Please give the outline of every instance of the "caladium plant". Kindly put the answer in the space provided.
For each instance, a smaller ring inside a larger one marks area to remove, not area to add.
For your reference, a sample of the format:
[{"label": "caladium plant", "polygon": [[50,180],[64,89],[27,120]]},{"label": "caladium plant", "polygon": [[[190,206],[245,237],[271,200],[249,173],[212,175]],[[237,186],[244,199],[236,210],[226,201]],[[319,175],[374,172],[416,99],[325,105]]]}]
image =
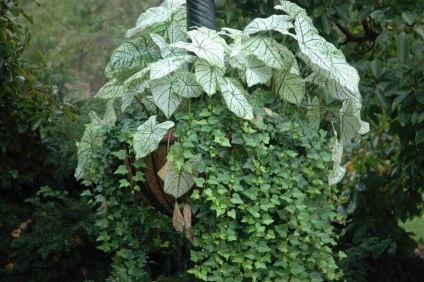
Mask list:
[{"label": "caladium plant", "polygon": [[[254,112],[249,100],[252,90],[262,87],[270,89],[277,100],[307,107],[311,103],[306,99],[308,86],[312,85],[320,87],[321,91],[342,102],[338,134],[341,138],[335,141],[333,146],[334,166],[329,178],[329,184],[336,184],[342,177],[345,170],[340,164],[343,147],[359,134],[365,134],[369,129],[369,125],[360,119],[361,99],[358,87],[359,79],[357,71],[347,63],[341,51],[321,37],[304,10],[295,4],[285,0],[274,8],[284,14],[254,19],[243,31],[224,27],[219,31],[211,30],[204,27],[195,27],[187,31],[185,1],[181,0],[166,0],[159,7],[151,8],[139,17],[135,26],[126,33],[128,40],[115,50],[105,71],[106,76],[110,80],[96,93],[97,98],[111,100],[120,98],[122,114],[131,103],[139,102],[153,117],[158,111],[167,119],[171,119],[176,111],[188,109],[183,106],[202,95],[213,96],[224,101],[229,110],[241,119],[254,120]],[[92,120],[78,148],[79,160],[76,177],[80,179],[88,178],[91,164],[87,157],[89,149],[101,145],[101,125]],[[157,128],[169,128],[170,120],[153,126],[146,126],[153,121],[149,119],[144,126],[140,125],[139,132],[134,135],[134,148],[137,157],[142,157],[156,149],[161,138],[155,138]],[[268,37],[271,31],[280,35]],[[294,42],[298,43],[295,48],[289,49]]]}]

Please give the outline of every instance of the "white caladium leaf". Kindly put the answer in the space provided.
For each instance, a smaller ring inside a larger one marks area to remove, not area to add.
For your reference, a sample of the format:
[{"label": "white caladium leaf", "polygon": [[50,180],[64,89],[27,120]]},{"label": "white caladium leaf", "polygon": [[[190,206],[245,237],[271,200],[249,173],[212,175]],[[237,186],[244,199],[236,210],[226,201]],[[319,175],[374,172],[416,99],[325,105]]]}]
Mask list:
[{"label": "white caladium leaf", "polygon": [[110,99],[112,100],[109,100],[106,106],[106,110],[103,119],[103,125],[109,126],[113,126],[117,120],[117,117],[113,106],[115,99]]},{"label": "white caladium leaf", "polygon": [[248,87],[261,83],[266,83],[271,79],[272,75],[272,68],[271,68],[267,66],[263,62],[252,55],[250,55],[245,58],[246,72],[246,79]]},{"label": "white caladium leaf", "polygon": [[104,99],[110,99],[118,97],[121,97],[124,92],[124,88],[123,85],[117,82],[117,79],[112,79],[102,86],[95,96],[95,98]]},{"label": "white caladium leaf", "polygon": [[246,98],[247,92],[238,80],[228,78],[224,77],[219,79],[219,86],[223,97],[228,108],[234,113],[238,116],[244,119],[251,120],[253,119],[253,112],[252,108],[248,102]]},{"label": "white caladium leaf", "polygon": [[165,193],[172,195],[176,199],[180,197],[189,191],[193,186],[195,184],[194,177],[197,176],[197,169],[200,164],[202,160],[201,155],[199,154],[192,159],[183,165],[182,170],[178,170],[171,162],[166,162],[166,167],[164,185],[164,189]]},{"label": "white caladium leaf", "polygon": [[130,77],[124,81],[124,88],[133,90],[138,88],[139,90],[137,91],[141,92],[145,90],[144,89],[148,87],[149,83],[148,76],[150,70],[150,66],[147,66],[147,67],[137,72]]},{"label": "white caladium leaf", "polygon": [[280,54],[283,59],[286,71],[289,68],[289,72],[295,74],[300,75],[300,72],[298,64],[296,58],[292,52],[285,46],[275,41],[273,41],[273,45],[277,48],[280,53]]},{"label": "white caladium leaf", "polygon": [[88,124],[82,137],[80,142],[77,143],[77,149],[78,163],[75,172],[75,177],[77,180],[84,179],[92,179],[95,175],[95,170],[99,165],[94,157],[96,152],[100,152],[105,138],[104,133],[99,126],[95,126],[94,124]]},{"label": "white caladium leaf", "polygon": [[283,34],[292,35],[288,30],[295,27],[291,21],[291,17],[287,15],[273,15],[267,18],[258,18],[254,19],[251,23],[247,25],[243,31],[244,34],[248,35],[263,31],[274,30],[279,32]]},{"label": "white caladium leaf", "polygon": [[298,105],[300,105],[302,101],[305,94],[305,83],[302,77],[296,74],[293,74],[287,71],[281,72],[283,71],[277,71],[275,75],[275,81],[277,89],[278,95],[286,101]]},{"label": "white caladium leaf", "polygon": [[126,37],[132,37],[142,32],[146,29],[152,26],[164,23],[170,19],[175,14],[180,10],[186,9],[180,5],[186,4],[184,0],[165,0],[160,6],[151,8],[139,16],[136,23],[135,27],[127,31]]},{"label": "white caladium leaf", "polygon": [[151,80],[163,78],[163,77],[168,75],[176,70],[180,67],[182,63],[185,63],[182,61],[174,61],[174,57],[170,57],[172,58],[167,58],[151,64],[150,67],[150,78]]},{"label": "white caladium leaf", "polygon": [[170,121],[163,122],[158,124],[156,120],[156,116],[151,116],[148,120],[138,127],[136,132],[133,138],[133,144],[134,150],[136,154],[136,158],[142,158],[146,156],[157,149],[161,140],[168,130],[174,126],[174,122]]},{"label": "white caladium leaf", "polygon": [[307,118],[311,127],[316,129],[316,131],[318,131],[320,126],[320,106],[318,97],[314,97],[312,100],[308,101],[307,108]]},{"label": "white caladium leaf", "polygon": [[150,34],[150,35],[152,39],[159,48],[160,49],[162,58],[167,58],[171,53],[172,55],[171,49],[165,39],[161,36],[157,34]]},{"label": "white caladium leaf", "polygon": [[204,60],[200,59],[195,61],[194,65],[195,67],[195,77],[197,81],[203,88],[206,93],[210,96],[216,93],[217,89],[217,79],[223,77],[224,73],[224,68],[219,66],[213,65]]},{"label": "white caladium leaf", "polygon": [[291,17],[294,18],[298,16],[301,17],[307,17],[307,15],[304,9],[300,8],[298,5],[293,3],[289,1],[282,1],[280,0],[281,5],[279,5],[275,6],[275,9],[283,10],[285,12]]},{"label": "white caladium leaf", "polygon": [[124,93],[121,98],[121,112],[124,113],[126,108],[131,104],[135,97],[136,93],[135,91],[128,91]]},{"label": "white caladium leaf", "polygon": [[154,102],[157,106],[165,115],[168,119],[172,115],[181,103],[181,97],[175,94],[175,89],[176,90],[178,86],[176,82],[176,78],[172,75],[168,75],[158,80],[153,80],[151,83],[151,90]]},{"label": "white caladium leaf", "polygon": [[150,114],[152,114],[156,113],[158,108],[157,107],[152,96],[145,96],[141,99],[141,103],[145,106],[144,107]]},{"label": "white caladium leaf", "polygon": [[117,119],[113,106],[115,99],[112,99],[108,101],[103,119],[102,119],[98,116],[96,112],[93,111],[89,112],[89,116],[91,124],[95,126],[110,126],[114,125]]},{"label": "white caladium leaf", "polygon": [[155,42],[147,35],[141,37],[130,40],[125,42],[121,45],[114,51],[108,64],[106,67],[105,73],[106,77],[111,78],[116,74],[122,72],[127,72],[134,68],[143,68],[147,63],[155,61],[160,57],[158,52],[155,48]]},{"label": "white caladium leaf", "polygon": [[341,126],[340,135],[340,141],[341,145],[346,145],[350,143],[353,138],[359,134],[364,134],[369,131],[369,127],[368,123],[362,121],[360,117],[361,104],[353,99],[344,100],[342,108],[340,111]]},{"label": "white caladium leaf", "polygon": [[193,61],[195,57],[194,56],[186,55],[179,55],[181,56],[176,56],[170,57],[163,59],[151,64],[150,67],[150,79],[153,80],[163,78],[163,77],[168,75],[176,70],[181,68],[184,64],[188,63],[193,62]]},{"label": "white caladium leaf", "polygon": [[[211,38],[209,35],[204,33],[204,29],[195,29],[197,30],[192,30],[187,33],[190,38],[192,42],[178,42],[171,44],[171,47],[176,47],[185,49],[194,53],[199,57],[205,60],[211,64],[222,67],[224,66],[224,56],[225,46],[221,42],[216,39]],[[220,37],[216,33],[215,31],[216,37]],[[208,32],[214,32],[213,30]]]},{"label": "white caladium leaf", "polygon": [[188,98],[192,98],[199,97],[204,91],[203,89],[196,80],[195,76],[193,73],[186,71],[179,71],[175,73],[177,87],[175,91],[179,96]]},{"label": "white caladium leaf", "polygon": [[328,180],[329,185],[333,185],[338,183],[343,177],[346,171],[346,169],[340,165],[343,152],[343,147],[337,140],[337,138],[333,138],[331,146],[332,154],[333,166],[333,170],[330,172]]},{"label": "white caladium leaf", "polygon": [[168,29],[168,36],[171,43],[173,43],[181,41],[186,41],[186,33],[182,31],[181,27],[180,26],[176,21],[172,21]]},{"label": "white caladium leaf", "polygon": [[360,93],[358,89],[355,89],[353,93],[350,89],[346,88],[341,85],[335,80],[325,76],[319,73],[312,73],[312,74],[308,76],[305,80],[305,81],[310,82],[323,88],[324,89],[326,89],[331,96],[337,99],[342,100],[350,99],[355,100],[359,102],[360,100],[356,93]]},{"label": "white caladium leaf", "polygon": [[259,37],[254,37],[246,41],[243,45],[245,50],[255,55],[259,59],[264,62],[268,66],[277,69],[284,69],[284,61],[280,54],[279,50],[274,45],[272,39]]}]

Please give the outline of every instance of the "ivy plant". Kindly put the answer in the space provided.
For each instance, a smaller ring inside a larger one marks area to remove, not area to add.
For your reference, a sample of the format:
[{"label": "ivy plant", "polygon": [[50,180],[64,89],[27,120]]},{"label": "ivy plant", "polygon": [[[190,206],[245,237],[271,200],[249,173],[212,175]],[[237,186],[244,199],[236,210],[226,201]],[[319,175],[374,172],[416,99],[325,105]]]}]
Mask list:
[{"label": "ivy plant", "polygon": [[[174,198],[173,226],[179,231],[185,230],[186,236],[193,244],[191,259],[195,264],[190,271],[198,278],[217,281],[268,280],[319,281],[336,278],[337,270],[331,247],[335,243],[330,222],[337,217],[334,211],[335,195],[332,186],[342,178],[345,170],[340,164],[344,146],[350,143],[353,137],[368,131],[368,124],[360,119],[361,98],[358,88],[359,77],[357,71],[347,63],[341,51],[321,37],[304,10],[292,2],[282,1],[275,8],[277,13],[267,18],[256,18],[242,30],[223,28],[218,32],[201,26],[187,30],[185,0],[165,0],[162,5],[148,10],[139,17],[135,26],[126,33],[128,40],[115,50],[105,72],[108,82],[96,93],[96,98],[107,100],[107,110],[102,119],[92,111],[91,121],[78,145],[79,160],[75,176],[97,186],[96,193],[114,195],[109,191],[118,185],[136,194],[142,188],[147,176],[141,168],[149,165],[147,158],[157,150],[167,134],[176,140],[168,141],[167,163],[156,173],[164,182],[162,190]],[[332,137],[320,129],[320,110],[329,96],[341,102]],[[111,166],[103,161],[105,156],[128,161],[116,173],[129,176],[117,183],[103,179],[112,175],[106,172]],[[100,241],[108,241],[110,236],[106,232]],[[116,143],[127,149],[116,152]],[[138,179],[134,180],[134,172],[138,172]]]}]

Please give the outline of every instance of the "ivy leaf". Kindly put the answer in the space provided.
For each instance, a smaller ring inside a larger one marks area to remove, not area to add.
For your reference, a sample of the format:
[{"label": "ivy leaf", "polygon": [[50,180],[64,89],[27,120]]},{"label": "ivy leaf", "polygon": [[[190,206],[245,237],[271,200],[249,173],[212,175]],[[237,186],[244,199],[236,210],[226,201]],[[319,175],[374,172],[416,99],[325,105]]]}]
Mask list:
[{"label": "ivy leaf", "polygon": [[246,67],[246,79],[248,87],[261,83],[266,83],[271,79],[272,75],[272,69],[264,64],[263,62],[252,55],[250,55],[245,59]]},{"label": "ivy leaf", "polygon": [[238,116],[244,119],[251,120],[253,119],[253,112],[252,108],[248,102],[246,98],[247,94],[246,90],[245,90],[238,80],[228,78],[224,77],[219,79],[221,93],[223,97],[228,108],[234,113]]},{"label": "ivy leaf", "polygon": [[256,33],[262,31],[274,30],[287,35],[292,35],[288,30],[295,27],[294,26],[291,21],[291,17],[287,15],[273,15],[267,18],[258,18],[254,19],[251,23],[247,25],[243,31],[244,34],[248,35]]},{"label": "ivy leaf", "polygon": [[280,54],[278,49],[274,45],[272,40],[268,38],[257,37],[253,37],[244,43],[244,49],[249,52],[255,55],[259,59],[264,62],[267,66],[278,69],[284,69],[285,65],[284,66],[284,61]]},{"label": "ivy leaf", "polygon": [[203,88],[206,93],[210,96],[216,93],[217,85],[217,79],[222,77],[224,74],[224,68],[213,65],[204,60],[200,59],[194,63],[195,69],[195,77],[197,81]]},{"label": "ivy leaf", "polygon": [[[223,67],[224,65],[224,54],[225,48],[220,41],[212,39],[209,35],[205,33],[203,29],[195,29],[197,30],[192,30],[187,33],[190,38],[192,42],[178,42],[171,44],[171,47],[176,47],[185,49],[194,53],[199,57],[207,61],[212,65]],[[217,37],[219,36],[215,33]]]},{"label": "ivy leaf", "polygon": [[278,95],[285,100],[296,105],[300,105],[302,101],[305,94],[305,84],[303,78],[296,74],[293,74],[287,71],[283,72],[277,71],[275,76],[275,80],[277,87]]},{"label": "ivy leaf", "polygon": [[168,121],[161,123],[157,124],[156,120],[156,116],[151,116],[149,119],[137,128],[137,131],[134,135],[134,150],[136,154],[136,158],[142,158],[146,156],[157,149],[160,142],[167,131],[174,126],[174,122]]},{"label": "ivy leaf", "polygon": [[[188,192],[192,187],[195,184],[194,177],[197,176],[197,168],[200,164],[202,159],[200,154],[199,154],[185,164],[183,166],[181,170],[179,170],[170,162],[166,162],[166,167],[164,185],[164,189],[165,193],[169,194],[176,198],[176,199]],[[188,165],[191,169],[184,169]]]},{"label": "ivy leaf", "polygon": [[155,61],[160,57],[158,52],[155,48],[155,44],[153,40],[148,36],[146,35],[141,37],[127,41],[122,44],[114,51],[108,64],[106,67],[105,73],[106,77],[111,78],[119,73],[124,72],[128,72],[132,69],[137,68],[141,68],[145,67],[147,63]]},{"label": "ivy leaf", "polygon": [[177,87],[175,91],[179,96],[189,98],[193,98],[198,97],[203,93],[204,93],[203,89],[196,80],[195,76],[193,73],[186,71],[180,71],[175,73]]},{"label": "ivy leaf", "polygon": [[168,119],[176,110],[181,102],[181,97],[176,94],[174,89],[177,89],[178,86],[176,82],[176,78],[172,75],[168,75],[158,80],[153,80],[151,83],[151,89],[153,100],[157,106],[165,115]]},{"label": "ivy leaf", "polygon": [[124,86],[118,83],[116,78],[114,78],[106,83],[106,84],[102,86],[95,96],[95,98],[104,99],[110,99],[123,96],[124,90]]},{"label": "ivy leaf", "polygon": [[181,5],[185,4],[185,0],[166,0],[159,6],[148,9],[145,13],[141,14],[137,20],[135,27],[127,31],[126,37],[132,37],[144,31],[146,28],[164,23],[167,21],[175,14],[180,10],[185,9]]}]

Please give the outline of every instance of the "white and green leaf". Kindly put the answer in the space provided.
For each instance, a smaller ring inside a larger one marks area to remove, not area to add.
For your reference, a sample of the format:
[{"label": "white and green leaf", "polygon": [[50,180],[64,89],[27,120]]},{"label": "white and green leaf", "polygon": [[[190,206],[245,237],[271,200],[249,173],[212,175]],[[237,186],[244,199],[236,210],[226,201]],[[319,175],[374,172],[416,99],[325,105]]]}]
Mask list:
[{"label": "white and green leaf", "polygon": [[181,170],[178,170],[172,163],[168,161],[165,166],[165,170],[164,189],[165,193],[172,195],[176,199],[187,193],[193,186],[195,184],[194,177],[196,177],[198,173],[198,167],[202,160],[200,153],[184,164]]},{"label": "white and green leaf", "polygon": [[159,52],[155,48],[155,42],[147,35],[126,41],[121,45],[114,51],[108,64],[106,67],[105,73],[106,77],[111,78],[118,73],[123,72],[127,72],[132,69],[137,68],[141,69],[141,68],[145,67],[147,63],[157,60],[160,56]]},{"label": "white and green leaf", "polygon": [[147,67],[137,72],[130,77],[124,81],[124,87],[125,89],[136,90],[140,92],[143,92],[145,88],[149,87],[150,82],[148,79],[148,75],[150,71],[150,66],[147,66]]},{"label": "white and green leaf", "polygon": [[304,79],[300,76],[296,74],[291,73],[287,71],[277,71],[275,75],[275,81],[277,88],[277,94],[283,99],[288,102],[298,105],[300,105],[302,101],[305,94],[305,84]]},{"label": "white and green leaf", "polygon": [[249,96],[247,92],[238,80],[233,79],[225,77],[219,79],[219,86],[221,93],[228,108],[239,117],[244,119],[251,120],[253,119],[253,110],[251,106],[248,102],[246,97]]},{"label": "white and green leaf", "polygon": [[192,42],[178,42],[171,44],[171,47],[183,48],[196,54],[198,57],[203,59],[210,63],[210,64],[222,67],[224,66],[224,55],[225,47],[221,41],[219,41],[215,38],[211,38],[208,34],[204,33],[202,29],[196,29],[190,31],[187,33]]},{"label": "white and green leaf", "polygon": [[110,99],[114,98],[121,97],[124,92],[124,88],[122,84],[118,82],[116,78],[113,78],[115,79],[110,80],[104,85],[103,85],[94,97],[96,98],[103,99]]},{"label": "white and green leaf", "polygon": [[82,137],[80,142],[77,143],[77,149],[78,163],[75,172],[75,177],[77,180],[86,179],[90,180],[94,178],[96,174],[96,170],[99,165],[95,158],[95,154],[100,151],[103,144],[105,138],[104,133],[99,126],[92,124],[88,124]]},{"label": "white and green leaf", "polygon": [[291,17],[287,15],[273,15],[267,18],[258,18],[254,19],[251,23],[247,25],[243,31],[244,34],[249,35],[259,32],[263,31],[267,31],[274,30],[284,34],[292,36],[288,29],[294,28]]},{"label": "white and green leaf", "polygon": [[195,77],[197,81],[203,88],[206,93],[210,96],[216,93],[217,89],[217,79],[223,77],[224,73],[224,68],[211,64],[205,60],[200,59],[195,61],[194,65],[195,67]]},{"label": "white and green leaf", "polygon": [[248,87],[261,83],[265,84],[266,83],[271,79],[272,75],[272,68],[267,66],[266,65],[266,64],[252,55],[250,55],[245,58],[246,72],[246,79]]},{"label": "white and green leaf", "polygon": [[350,99],[344,101],[342,108],[340,111],[340,118],[341,122],[340,129],[340,142],[342,145],[346,145],[350,143],[353,138],[359,134],[366,134],[369,130],[369,124],[361,120],[360,114],[361,108],[361,104],[354,100]]},{"label": "white and green leaf", "polygon": [[165,0],[160,6],[151,8],[139,16],[136,23],[135,27],[127,31],[126,37],[132,37],[143,32],[146,29],[153,26],[157,26],[165,23],[171,19],[174,14],[178,13],[179,10],[184,10],[185,8],[181,5],[185,4],[185,0]]},{"label": "white and green leaf", "polygon": [[133,138],[133,144],[134,150],[136,154],[136,158],[142,158],[146,156],[157,149],[161,140],[162,140],[167,131],[175,125],[173,121],[168,121],[161,123],[157,123],[156,116],[151,116],[148,120],[138,127],[136,132]]},{"label": "white and green leaf", "polygon": [[179,71],[175,73],[176,81],[176,86],[175,93],[182,97],[189,98],[195,98],[200,96],[204,91],[203,89],[196,80],[195,76],[193,73],[186,71]]},{"label": "white and green leaf", "polygon": [[175,56],[166,58],[153,63],[150,66],[150,79],[153,80],[162,78],[168,75],[178,69],[182,68],[183,65],[189,63],[193,62],[194,58],[193,56],[189,55],[178,55],[180,56]]},{"label": "white and green leaf", "polygon": [[277,69],[284,69],[285,65],[284,60],[281,56],[279,50],[274,45],[272,39],[267,38],[257,36],[259,37],[253,37],[246,41],[243,45],[245,50],[255,55],[259,59],[264,62],[268,66]]},{"label": "white and green leaf", "polygon": [[332,153],[333,167],[333,168],[329,175],[328,181],[329,185],[334,185],[338,183],[343,177],[346,171],[346,169],[345,168],[341,166],[341,162],[343,153],[343,145],[340,144],[337,140],[337,138],[333,138],[331,146]]},{"label": "white and green leaf", "polygon": [[168,119],[176,110],[181,102],[181,97],[176,94],[175,92],[178,87],[175,76],[171,75],[168,75],[160,79],[154,80],[151,83],[151,90],[154,102],[157,106],[165,115]]}]

